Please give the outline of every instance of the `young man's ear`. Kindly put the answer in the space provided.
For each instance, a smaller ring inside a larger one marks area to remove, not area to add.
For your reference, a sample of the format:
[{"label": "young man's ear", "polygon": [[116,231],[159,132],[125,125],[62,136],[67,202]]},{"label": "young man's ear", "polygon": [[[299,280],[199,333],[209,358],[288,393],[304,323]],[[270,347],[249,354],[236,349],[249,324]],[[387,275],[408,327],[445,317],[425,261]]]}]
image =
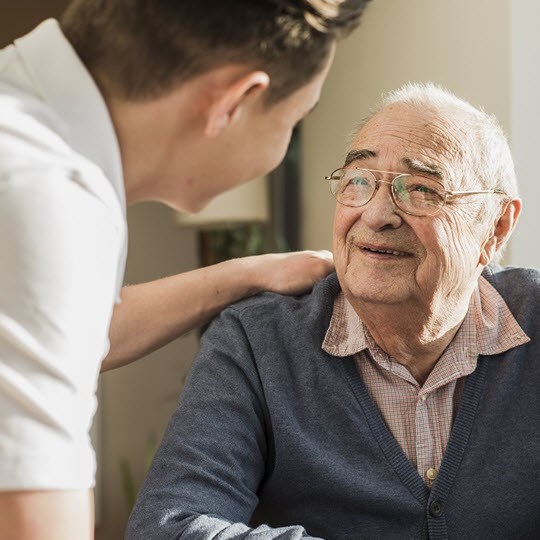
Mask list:
[{"label": "young man's ear", "polygon": [[522,207],[522,203],[520,199],[513,199],[506,203],[498,220],[494,225],[490,235],[482,247],[480,261],[483,266],[488,264],[507,241],[516,225]]},{"label": "young man's ear", "polygon": [[235,112],[249,94],[251,95],[255,92],[262,92],[269,86],[270,80],[267,73],[260,71],[254,71],[246,74],[235,80],[227,86],[211,104],[209,108],[205,129],[205,136],[212,138],[218,136],[230,123],[233,118]]}]

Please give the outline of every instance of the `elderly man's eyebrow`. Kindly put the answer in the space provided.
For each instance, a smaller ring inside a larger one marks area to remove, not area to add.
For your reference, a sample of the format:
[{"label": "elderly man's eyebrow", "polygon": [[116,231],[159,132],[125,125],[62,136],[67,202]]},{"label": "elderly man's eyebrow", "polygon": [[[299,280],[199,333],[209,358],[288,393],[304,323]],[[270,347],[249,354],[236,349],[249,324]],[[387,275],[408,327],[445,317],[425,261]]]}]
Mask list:
[{"label": "elderly man's eyebrow", "polygon": [[431,163],[427,163],[416,159],[407,158],[403,158],[401,161],[411,172],[415,172],[435,177],[442,180],[443,176],[442,170],[436,165]]},{"label": "elderly man's eyebrow", "polygon": [[373,158],[377,156],[376,152],[366,149],[361,149],[357,150],[353,150],[348,153],[345,159],[344,166],[348,166],[351,162],[359,160],[364,160],[369,158]]}]

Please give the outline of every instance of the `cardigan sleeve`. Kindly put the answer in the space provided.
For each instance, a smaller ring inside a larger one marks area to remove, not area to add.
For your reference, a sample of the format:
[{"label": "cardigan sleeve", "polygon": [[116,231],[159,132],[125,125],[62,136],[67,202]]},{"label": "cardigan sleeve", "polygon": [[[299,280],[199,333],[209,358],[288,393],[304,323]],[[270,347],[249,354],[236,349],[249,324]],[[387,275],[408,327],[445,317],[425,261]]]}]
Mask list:
[{"label": "cardigan sleeve", "polygon": [[200,350],[184,388],[179,405],[170,422],[129,520],[126,538],[150,540],[178,538],[187,539],[255,539],[259,540],[311,538],[301,526],[274,528],[264,525],[253,529],[248,525],[258,502],[257,492],[264,476],[268,450],[267,437],[267,414],[262,387],[250,345],[235,308],[229,308],[215,321],[203,336]]}]

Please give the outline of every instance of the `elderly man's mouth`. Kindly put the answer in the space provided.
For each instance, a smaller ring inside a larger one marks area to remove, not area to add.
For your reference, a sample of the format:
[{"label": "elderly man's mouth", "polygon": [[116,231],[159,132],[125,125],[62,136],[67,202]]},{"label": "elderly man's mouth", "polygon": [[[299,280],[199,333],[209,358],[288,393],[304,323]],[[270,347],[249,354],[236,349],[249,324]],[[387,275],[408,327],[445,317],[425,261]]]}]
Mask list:
[{"label": "elderly man's mouth", "polygon": [[393,249],[389,248],[380,247],[364,246],[357,246],[360,250],[364,252],[385,255],[390,255],[398,257],[410,257],[411,253],[406,252]]}]

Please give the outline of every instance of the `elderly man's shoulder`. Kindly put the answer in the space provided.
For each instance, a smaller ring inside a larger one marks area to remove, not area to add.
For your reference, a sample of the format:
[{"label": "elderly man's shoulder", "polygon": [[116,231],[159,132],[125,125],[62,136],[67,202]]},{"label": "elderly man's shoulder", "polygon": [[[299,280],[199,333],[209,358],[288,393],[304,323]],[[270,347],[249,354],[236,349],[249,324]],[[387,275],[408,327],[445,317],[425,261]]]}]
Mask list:
[{"label": "elderly man's shoulder", "polygon": [[312,336],[324,336],[332,314],[334,300],[341,289],[335,272],[316,283],[311,292],[301,295],[285,295],[268,292],[261,293],[233,304],[225,309],[214,321],[211,328],[220,334],[233,332],[239,328],[251,339],[262,339],[267,340],[297,338],[305,335]]},{"label": "elderly man's shoulder", "polygon": [[511,291],[515,294],[533,294],[540,291],[540,270],[535,268],[527,267],[491,265],[484,270],[483,276],[498,290],[506,290]]},{"label": "elderly man's shoulder", "polygon": [[249,317],[263,313],[290,312],[316,310],[320,312],[322,308],[327,306],[331,309],[335,298],[340,290],[340,286],[336,274],[333,273],[316,283],[311,291],[305,294],[299,295],[289,295],[270,292],[263,292],[235,303],[224,310],[235,312],[243,317],[245,316]]},{"label": "elderly man's shoulder", "polygon": [[502,297],[520,324],[524,325],[534,324],[537,319],[537,315],[540,310],[540,270],[533,268],[510,266],[506,267],[496,266],[489,266],[484,271],[483,275]]},{"label": "elderly man's shoulder", "polygon": [[[211,324],[201,340],[201,357],[199,363],[215,365],[215,347],[225,350],[232,348],[235,352],[234,361],[246,365],[253,361],[261,368],[261,364],[269,364],[275,367],[277,362],[290,363],[294,357],[294,365],[302,365],[306,360],[306,351],[310,350],[310,354],[320,354],[321,346],[331,318],[334,300],[340,289],[339,283],[334,273],[316,284],[310,293],[298,296],[289,296],[266,292],[236,303],[224,309]],[[249,343],[251,353],[243,355],[239,352]]]}]

